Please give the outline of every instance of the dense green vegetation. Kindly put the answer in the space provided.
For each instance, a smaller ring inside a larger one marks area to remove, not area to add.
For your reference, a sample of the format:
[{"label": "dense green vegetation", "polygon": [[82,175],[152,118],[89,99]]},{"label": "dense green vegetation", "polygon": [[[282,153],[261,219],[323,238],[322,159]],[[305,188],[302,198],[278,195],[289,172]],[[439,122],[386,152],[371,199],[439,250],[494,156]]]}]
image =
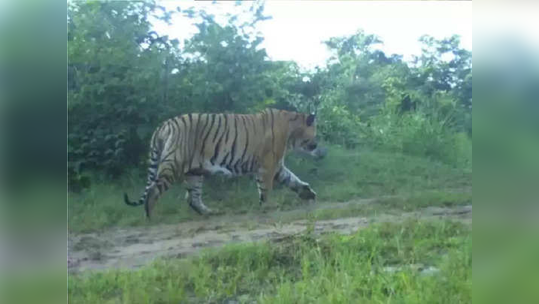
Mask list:
[{"label": "dense green vegetation", "polygon": [[[147,147],[152,131],[160,121],[176,115],[191,112],[254,112],[267,107],[307,111],[314,107],[318,108],[320,137],[328,143],[338,144],[346,148],[369,147],[375,150],[407,154],[439,161],[454,166],[468,165],[471,160],[471,93],[472,88],[471,53],[461,48],[457,36],[439,40],[426,36],[421,38],[423,53],[412,62],[405,62],[400,55],[389,55],[379,50],[381,38],[360,30],[352,36],[331,38],[325,43],[333,53],[326,66],[312,71],[304,71],[294,62],[270,61],[262,45],[263,38],[256,30],[256,25],[269,17],[263,14],[263,5],[257,4],[240,16],[232,14],[225,23],[216,21],[215,17],[202,10],[181,8],[172,12],[152,2],[94,1],[96,2],[69,2],[68,18],[69,84],[69,153],[70,189],[76,191],[89,186],[96,173],[115,179],[134,168],[144,168],[147,161]],[[183,42],[160,35],[153,30],[150,21],[155,18],[168,22],[173,14],[181,14],[195,23],[199,32]]]},{"label": "dense green vegetation", "polygon": [[[153,2],[113,1],[91,1],[68,3],[69,187],[69,229],[71,233],[97,232],[116,227],[146,226],[187,221],[198,217],[185,203],[183,186],[173,187],[161,199],[150,222],[145,219],[141,208],[131,208],[122,203],[122,192],[140,195],[146,176],[149,137],[160,121],[176,115],[192,112],[223,112],[252,113],[268,107],[300,111],[317,110],[319,136],[329,151],[327,158],[316,160],[293,155],[287,158],[287,166],[314,188],[321,204],[353,201],[363,198],[377,198],[371,205],[353,204],[340,208],[316,208],[307,212],[289,212],[286,217],[275,218],[274,223],[306,219],[311,221],[385,213],[399,214],[432,206],[452,207],[471,204],[472,150],[471,139],[472,69],[470,52],[460,47],[458,35],[439,40],[426,36],[420,38],[424,51],[410,63],[397,54],[386,54],[380,50],[381,38],[361,30],[350,36],[332,38],[324,43],[334,53],[324,67],[304,71],[296,62],[270,61],[262,45],[263,39],[256,26],[267,19],[262,4],[257,3],[240,15],[229,15],[224,22],[200,9],[183,7],[171,12]],[[185,259],[159,260],[138,270],[115,270],[74,274],[69,276],[69,301],[76,303],[471,303],[471,225],[452,221],[409,220],[398,223],[379,223],[348,236],[337,235],[315,236],[312,230],[278,244],[265,242],[229,246]],[[204,185],[204,203],[226,216],[303,208],[295,193],[279,187],[271,193],[270,204],[258,206],[255,182],[247,177],[232,179],[212,177]],[[158,19],[167,22],[177,14],[191,19],[199,31],[184,42],[155,33],[150,20]],[[279,212],[268,212],[269,216],[278,217]]]}]

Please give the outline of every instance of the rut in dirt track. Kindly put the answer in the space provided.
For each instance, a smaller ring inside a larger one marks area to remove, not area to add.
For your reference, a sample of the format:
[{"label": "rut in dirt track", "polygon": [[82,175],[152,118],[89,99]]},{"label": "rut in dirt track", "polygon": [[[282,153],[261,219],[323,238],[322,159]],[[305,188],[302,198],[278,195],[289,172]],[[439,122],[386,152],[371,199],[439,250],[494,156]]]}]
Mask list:
[{"label": "rut in dirt track", "polygon": [[[75,234],[69,236],[68,257],[69,272],[76,272],[88,270],[102,270],[112,268],[136,268],[147,264],[157,257],[182,257],[195,254],[205,248],[219,247],[227,244],[258,241],[263,240],[276,241],[301,233],[306,230],[309,224],[309,220],[296,220],[284,224],[280,223],[279,218],[301,217],[312,210],[344,208],[353,205],[363,205],[375,203],[376,199],[366,199],[340,203],[323,204],[287,211],[277,211],[266,214],[231,216],[214,216],[198,221],[192,221],[171,225],[160,225],[149,227],[138,227],[119,229],[113,229],[100,233]],[[349,234],[376,222],[397,222],[411,218],[432,219],[447,218],[471,223],[472,215],[472,205],[451,208],[429,207],[413,212],[397,214],[384,213],[371,217],[358,216],[329,220],[319,220],[314,223],[314,234],[320,234],[335,232],[345,234]]]}]

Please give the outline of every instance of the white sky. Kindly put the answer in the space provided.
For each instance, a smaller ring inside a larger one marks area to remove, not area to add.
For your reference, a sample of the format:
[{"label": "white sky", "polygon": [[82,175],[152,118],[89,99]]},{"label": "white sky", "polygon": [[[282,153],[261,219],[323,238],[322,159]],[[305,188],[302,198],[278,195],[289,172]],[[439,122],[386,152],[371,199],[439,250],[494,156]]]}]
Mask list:
[{"label": "white sky", "polygon": [[[472,51],[472,1],[388,1],[384,2],[380,1],[268,1],[265,6],[265,15],[272,16],[272,19],[259,23],[258,29],[263,35],[265,39],[262,45],[272,60],[294,60],[302,67],[310,69],[318,65],[323,66],[331,54],[321,42],[332,37],[351,35],[361,28],[368,34],[374,34],[380,37],[384,43],[382,50],[388,54],[403,54],[405,60],[411,59],[412,55],[420,55],[421,49],[418,40],[420,36],[427,34],[439,39],[456,34],[461,35],[461,47]],[[233,1],[222,1],[215,4],[208,2],[180,1],[164,1],[159,3],[172,10],[179,6],[183,9],[190,7],[200,7],[217,16],[237,10]],[[173,19],[173,26],[155,24],[155,29],[162,34],[167,34],[172,38],[177,38],[181,41],[196,32],[196,28],[191,25],[192,20],[178,16]]]}]

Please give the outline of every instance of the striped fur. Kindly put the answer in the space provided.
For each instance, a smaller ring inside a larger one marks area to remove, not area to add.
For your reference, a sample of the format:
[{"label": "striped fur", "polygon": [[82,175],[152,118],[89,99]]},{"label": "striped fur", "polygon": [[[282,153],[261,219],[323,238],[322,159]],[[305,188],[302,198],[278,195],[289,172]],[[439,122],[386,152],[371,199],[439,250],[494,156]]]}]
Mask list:
[{"label": "striped fur", "polygon": [[266,202],[268,194],[272,189],[274,181],[280,182],[299,194],[302,199],[315,199],[316,194],[307,183],[303,182],[284,165],[284,157],[287,150],[301,150],[313,153],[316,148],[316,126],[314,114],[306,114],[270,109],[258,113],[249,115],[237,114],[188,114],[172,118],[162,123],[152,135],[150,151],[150,163],[145,191],[138,202],[129,202],[128,195],[124,194],[125,203],[132,206],[145,205],[146,215],[150,218],[151,211],[160,196],[176,181],[185,181],[187,185],[186,197],[191,207],[200,214],[207,214],[213,211],[203,204],[201,199],[203,178],[205,174],[221,173],[231,176],[254,174],[258,185],[260,203]]}]

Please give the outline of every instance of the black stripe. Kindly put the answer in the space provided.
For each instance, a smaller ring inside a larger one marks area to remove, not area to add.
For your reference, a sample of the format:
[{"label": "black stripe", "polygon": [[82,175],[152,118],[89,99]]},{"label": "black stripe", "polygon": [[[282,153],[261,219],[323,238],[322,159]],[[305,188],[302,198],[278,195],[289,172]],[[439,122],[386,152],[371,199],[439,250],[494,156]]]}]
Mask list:
[{"label": "black stripe", "polygon": [[253,130],[254,138],[256,138],[257,134],[256,120],[256,116],[251,116],[250,119],[253,126]]},{"label": "black stripe", "polygon": [[194,155],[195,148],[196,150],[196,145],[198,137],[198,131],[201,118],[201,115],[197,115],[197,122],[194,135],[194,145],[192,151]]},{"label": "black stripe", "polygon": [[231,152],[227,153],[220,164],[221,167],[224,167],[226,162],[226,160],[230,154],[230,153]]},{"label": "black stripe", "polygon": [[244,150],[241,157],[239,161],[243,162],[244,158],[246,154],[247,149],[249,145],[249,134],[248,127],[247,129],[245,122],[245,118],[244,120],[242,116],[243,121],[244,129],[245,127],[246,137],[246,141],[245,145]]},{"label": "black stripe", "polygon": [[225,144],[229,143],[228,142],[229,135],[230,129],[227,127],[225,127],[226,131]]},{"label": "black stripe", "polygon": [[168,159],[166,159],[176,151],[173,147],[173,150],[172,148],[170,152],[169,152],[163,157],[162,158],[160,162],[160,164],[165,163],[163,162],[168,161]]},{"label": "black stripe", "polygon": [[255,157],[254,156],[251,160],[250,169],[249,167],[249,172],[253,172],[253,169],[255,161]]},{"label": "black stripe", "polygon": [[[202,114],[200,115],[199,116],[199,122],[202,118],[203,120],[203,115],[206,115],[206,117],[204,125],[201,130],[200,134],[200,138],[202,139],[202,147],[204,144],[204,136],[206,128],[209,122],[209,114]],[[194,161],[194,157],[197,151],[193,151],[193,158],[192,158]],[[200,150],[198,150],[198,153],[199,159],[201,155]],[[197,133],[197,135],[197,140],[199,137]],[[196,143],[195,145],[195,150],[196,148]],[[192,161],[191,164],[192,166]],[[198,134],[198,131],[197,132]]]},{"label": "black stripe", "polygon": [[201,131],[200,136],[204,141],[204,136],[206,129],[206,128],[208,125],[210,121],[209,116],[209,114],[204,114],[202,115],[206,115],[205,123]]},{"label": "black stripe", "polygon": [[191,155],[189,156],[189,160],[188,171],[190,171],[192,166],[192,163],[194,159],[195,151],[197,145],[198,133],[199,126],[201,118],[201,115],[197,115],[197,122],[194,135],[193,133],[192,135],[193,137],[193,146],[191,150]]},{"label": "black stripe", "polygon": [[157,142],[159,135],[164,127],[166,123],[164,121],[155,131],[152,136],[151,143],[151,147],[156,147],[157,149]]},{"label": "black stripe", "polygon": [[221,115],[218,115],[218,124],[214,137],[212,141],[212,143],[214,143],[216,139],[220,129],[221,125]]},{"label": "black stripe", "polygon": [[237,160],[233,166],[231,167],[233,168],[235,172],[240,172],[240,170],[241,168],[236,167],[240,164],[241,160],[242,159],[237,159]]},{"label": "black stripe", "polygon": [[[169,131],[166,138],[164,142],[162,142],[162,149],[166,148],[165,147],[166,141],[170,140],[171,141],[170,148],[172,148],[174,150],[177,144],[178,138],[175,136],[174,135],[175,132],[173,126],[172,120],[170,120],[167,126]],[[162,150],[161,154],[163,152]]]},{"label": "black stripe", "polygon": [[163,160],[160,164],[161,165],[169,163],[174,163],[174,160],[172,159],[167,159]]},{"label": "black stripe", "polygon": [[[215,118],[215,114],[211,114],[211,123],[209,129],[204,137],[201,150],[200,153],[203,154],[204,152],[204,150],[207,139],[209,136],[212,130],[212,128],[214,124]],[[217,132],[216,133],[217,135]]]},{"label": "black stripe", "polygon": [[[181,129],[179,124],[176,118],[172,119],[172,121],[176,127],[177,128],[176,132],[179,132]],[[179,134],[178,135],[179,137]]]},{"label": "black stripe", "polygon": [[184,157],[186,156],[187,146],[187,142],[189,137],[187,131],[187,123],[185,119],[185,115],[181,116],[181,121],[183,122],[184,126],[183,131],[185,135],[185,139],[183,140],[182,147],[182,157]]},{"label": "black stripe", "polygon": [[[181,138],[180,137],[180,127],[178,122],[175,117],[174,119],[171,119],[172,122],[170,126],[170,131],[169,138],[172,137],[171,148],[175,151],[176,151],[178,144]],[[174,125],[177,128],[173,128]]]},{"label": "black stripe", "polygon": [[201,119],[204,117],[202,116],[207,114],[200,114],[198,115],[197,116],[197,123],[195,131],[195,136],[198,136],[198,131]]},{"label": "black stripe", "polygon": [[244,162],[242,164],[241,169],[243,173],[244,173],[248,172],[249,158]]},{"label": "black stripe", "polygon": [[[171,179],[174,177],[169,175],[164,175],[162,176],[163,180],[164,180],[168,183],[172,183]],[[166,170],[171,171],[169,172],[173,173],[172,169],[169,167],[167,168],[166,168],[161,172],[166,172]]]},{"label": "black stripe", "polygon": [[[224,131],[228,131],[228,118],[226,114],[224,114],[224,115],[225,122]],[[226,139],[225,142],[226,144]]]},{"label": "black stripe", "polygon": [[220,137],[215,147],[215,149],[214,154],[210,160],[211,164],[214,165],[215,160],[218,155],[219,151],[219,148],[222,140],[224,136],[224,132],[223,132]]},{"label": "black stripe", "polygon": [[175,153],[174,156],[174,161],[172,165],[171,166],[173,170],[173,173],[175,178],[178,177],[177,170],[176,165],[177,167],[178,162],[177,157],[177,153]]},{"label": "black stripe", "polygon": [[231,156],[230,161],[228,165],[232,165],[232,161],[234,160],[236,148],[236,144],[238,135],[237,122],[237,116],[234,116],[234,128],[235,132],[231,150]]},{"label": "black stripe", "polygon": [[226,147],[228,136],[229,129],[228,126],[228,118],[226,114],[222,114],[224,115],[225,123],[224,129],[222,134],[219,140],[220,142],[224,137],[226,134],[226,138],[224,142],[225,147]]}]

